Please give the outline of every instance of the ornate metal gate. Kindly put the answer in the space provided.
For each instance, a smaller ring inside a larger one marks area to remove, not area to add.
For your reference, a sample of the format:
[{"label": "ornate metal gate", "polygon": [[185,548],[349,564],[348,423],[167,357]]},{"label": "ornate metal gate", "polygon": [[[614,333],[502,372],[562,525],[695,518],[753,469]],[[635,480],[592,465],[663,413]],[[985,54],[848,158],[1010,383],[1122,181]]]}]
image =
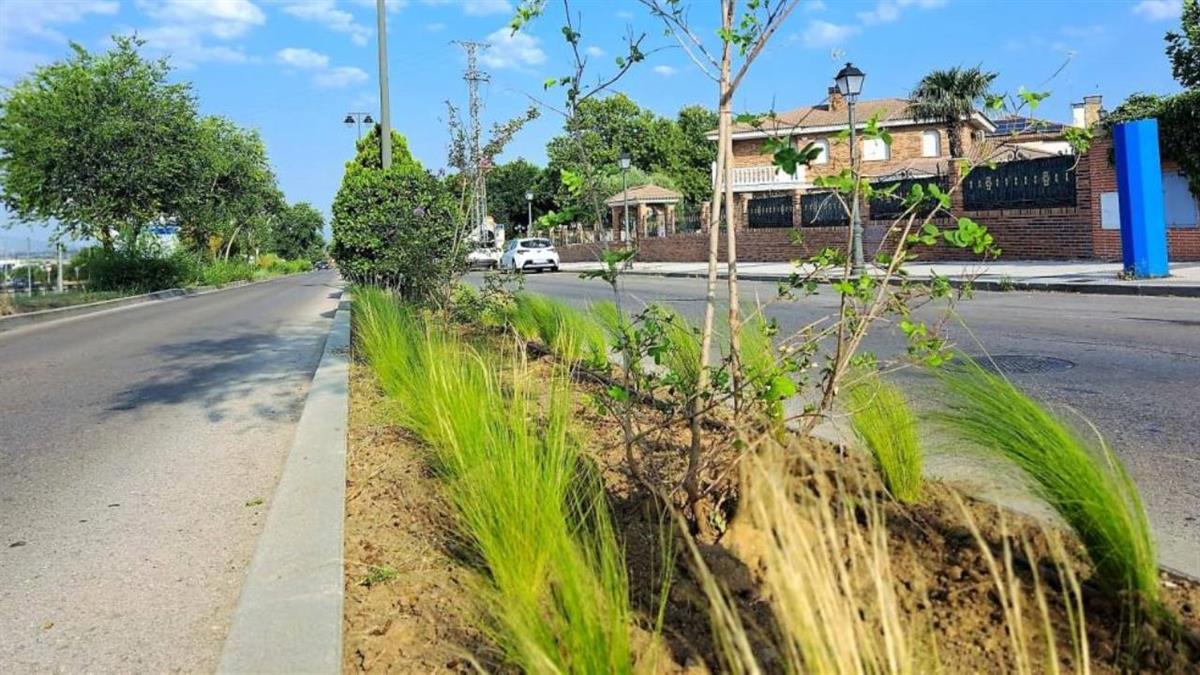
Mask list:
[{"label": "ornate metal gate", "polygon": [[748,201],[748,224],[750,228],[789,228],[793,226],[793,199],[790,195],[782,197],[756,198]]}]

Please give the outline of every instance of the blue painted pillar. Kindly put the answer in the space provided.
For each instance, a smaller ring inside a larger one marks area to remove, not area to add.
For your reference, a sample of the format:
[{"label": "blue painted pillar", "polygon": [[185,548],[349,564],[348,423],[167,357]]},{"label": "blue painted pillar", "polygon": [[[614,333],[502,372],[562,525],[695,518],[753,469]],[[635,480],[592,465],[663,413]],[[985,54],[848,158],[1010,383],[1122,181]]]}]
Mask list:
[{"label": "blue painted pillar", "polygon": [[1113,137],[1119,198],[1120,226],[1123,264],[1125,272],[1136,278],[1164,277],[1169,274],[1163,188],[1159,148],[1157,119],[1146,119],[1116,125],[1113,130]]}]

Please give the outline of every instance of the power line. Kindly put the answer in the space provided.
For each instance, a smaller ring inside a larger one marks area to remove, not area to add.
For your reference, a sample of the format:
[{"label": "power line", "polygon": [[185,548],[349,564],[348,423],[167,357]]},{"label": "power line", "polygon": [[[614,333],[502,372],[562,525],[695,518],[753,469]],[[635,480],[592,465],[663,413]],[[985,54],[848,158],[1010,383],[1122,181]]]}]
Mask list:
[{"label": "power line", "polygon": [[480,144],[482,130],[481,125],[482,101],[479,92],[479,83],[491,81],[488,74],[478,69],[477,62],[478,51],[489,48],[489,43],[469,41],[454,41],[466,51],[467,64],[463,79],[467,82],[468,92],[468,113],[470,120],[470,136],[468,164],[472,172],[472,199],[469,206],[468,221],[478,234],[480,246],[484,241],[484,226],[487,210],[485,167]]}]

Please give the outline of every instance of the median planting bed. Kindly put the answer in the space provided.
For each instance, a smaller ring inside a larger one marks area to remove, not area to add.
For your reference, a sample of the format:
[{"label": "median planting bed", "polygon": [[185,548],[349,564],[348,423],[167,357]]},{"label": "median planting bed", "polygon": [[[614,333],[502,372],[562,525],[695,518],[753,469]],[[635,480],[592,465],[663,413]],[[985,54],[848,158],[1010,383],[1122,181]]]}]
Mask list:
[{"label": "median planting bed", "polygon": [[[347,500],[344,662],[345,671],[658,672],[1189,672],[1200,657],[1200,585],[1158,571],[1137,492],[1109,450],[981,367],[954,363],[942,365],[943,412],[927,417],[908,412],[903,395],[865,366],[839,395],[837,407],[851,416],[858,440],[843,448],[799,432],[784,418],[782,402],[797,393],[777,367],[770,329],[751,318],[744,324],[740,370],[745,396],[736,403],[696,397],[698,333],[667,308],[649,309],[631,318],[613,304],[580,311],[547,298],[490,288],[481,294],[465,288],[437,308],[415,307],[374,288],[356,291]],[[1040,523],[919,477],[926,424],[959,438],[964,448],[996,454],[1033,479],[1031,489],[1059,513],[1059,524]]]}]

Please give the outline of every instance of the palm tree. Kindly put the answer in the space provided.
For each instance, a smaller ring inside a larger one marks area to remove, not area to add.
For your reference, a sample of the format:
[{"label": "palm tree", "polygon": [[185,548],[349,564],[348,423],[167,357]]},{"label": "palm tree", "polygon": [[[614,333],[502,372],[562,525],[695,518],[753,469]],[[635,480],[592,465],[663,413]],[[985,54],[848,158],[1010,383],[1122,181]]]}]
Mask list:
[{"label": "palm tree", "polygon": [[945,70],[934,70],[923,77],[911,94],[910,112],[915,119],[943,122],[948,132],[950,150],[953,158],[963,156],[961,130],[964,122],[988,94],[989,88],[998,74],[984,71],[978,66],[968,68],[956,67]]}]

